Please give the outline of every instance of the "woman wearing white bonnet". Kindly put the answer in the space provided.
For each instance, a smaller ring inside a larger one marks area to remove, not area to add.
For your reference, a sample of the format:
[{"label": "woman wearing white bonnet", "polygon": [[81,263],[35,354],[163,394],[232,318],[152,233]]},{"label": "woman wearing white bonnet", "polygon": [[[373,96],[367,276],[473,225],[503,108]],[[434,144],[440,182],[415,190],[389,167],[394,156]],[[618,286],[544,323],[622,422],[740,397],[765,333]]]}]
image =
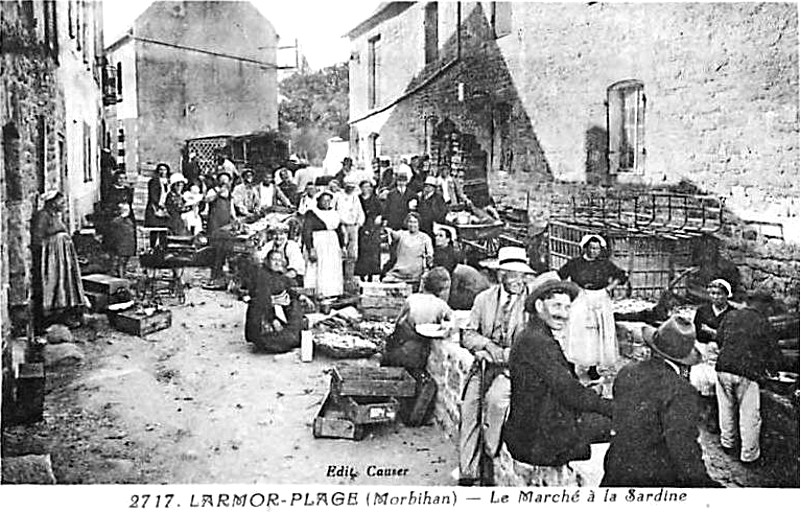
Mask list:
[{"label": "woman wearing white bonnet", "polygon": [[626,273],[607,258],[607,241],[600,234],[586,234],[580,241],[581,255],[568,261],[558,272],[562,279],[572,281],[580,287],[581,291],[572,305],[567,331],[567,338],[565,344],[565,354],[568,360],[575,364],[588,368],[587,375],[591,380],[597,380],[600,376],[597,371],[597,366],[613,366],[619,356],[611,298],[615,288],[627,279]]}]

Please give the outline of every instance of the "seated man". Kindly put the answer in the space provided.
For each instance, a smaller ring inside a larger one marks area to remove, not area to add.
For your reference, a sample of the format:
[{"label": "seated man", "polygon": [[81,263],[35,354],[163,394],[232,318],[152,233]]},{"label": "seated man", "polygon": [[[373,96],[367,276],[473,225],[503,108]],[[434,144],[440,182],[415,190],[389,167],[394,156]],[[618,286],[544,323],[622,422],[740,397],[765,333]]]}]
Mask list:
[{"label": "seated man", "polygon": [[452,319],[452,312],[445,301],[450,287],[450,279],[445,268],[437,267],[428,272],[424,277],[422,293],[413,293],[406,300],[396,321],[395,330],[387,340],[385,351],[381,362],[382,366],[400,366],[405,368],[418,382],[415,398],[402,399],[400,414],[401,418],[407,426],[418,426],[424,423],[432,409],[437,387],[426,368],[432,340],[417,333],[416,326],[423,324],[442,324]]},{"label": "seated man", "polygon": [[[491,477],[487,474],[482,480],[482,463],[487,469],[489,460],[485,456],[494,457],[500,448],[501,431],[508,412],[510,389],[508,362],[513,338],[525,326],[525,304],[528,294],[523,275],[534,273],[526,263],[524,248],[504,247],[499,252],[499,259],[486,265],[497,270],[499,283],[478,294],[472,307],[468,323],[462,334],[462,345],[474,354],[475,361],[470,371],[464,391],[461,409],[459,484],[466,486],[480,484],[491,485]],[[482,411],[481,403],[486,403],[486,412]]]},{"label": "seated man", "polygon": [[511,379],[511,408],[508,421],[503,432],[503,438],[513,459],[537,466],[561,466],[573,460],[586,460],[590,458],[590,441],[608,438],[610,422],[594,412],[611,418],[613,404],[581,384],[572,366],[567,360],[558,342],[554,337],[554,331],[561,331],[566,325],[572,301],[579,291],[575,284],[561,280],[555,272],[546,272],[535,279],[526,304],[526,311],[530,314],[528,324],[516,339],[509,356]]},{"label": "seated man", "polygon": [[625,366],[618,374],[613,389],[615,399],[613,417],[613,425],[616,432],[604,461],[604,476],[600,486],[631,487],[721,487],[708,476],[697,439],[699,418],[697,394],[688,381],[680,376],[680,366],[691,366],[700,360],[700,354],[695,348],[695,331],[691,322],[681,317],[672,317],[656,330],[647,325],[643,330],[643,338],[651,348],[651,359]]}]

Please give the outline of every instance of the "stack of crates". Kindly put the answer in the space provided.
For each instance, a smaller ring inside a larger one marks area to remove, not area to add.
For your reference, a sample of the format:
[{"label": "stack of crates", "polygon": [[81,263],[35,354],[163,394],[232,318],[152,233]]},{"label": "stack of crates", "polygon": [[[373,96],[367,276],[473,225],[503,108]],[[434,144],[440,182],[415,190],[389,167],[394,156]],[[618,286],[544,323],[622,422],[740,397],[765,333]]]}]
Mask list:
[{"label": "stack of crates", "polygon": [[342,438],[356,440],[363,439],[369,426],[391,423],[397,418],[399,406],[398,398],[414,396],[416,391],[416,381],[405,369],[390,367],[366,367],[342,365],[333,368],[330,391],[313,423],[313,435],[317,438]]},{"label": "stack of crates", "polygon": [[[692,265],[693,245],[696,239],[691,237],[686,237],[675,239],[652,234],[596,227],[590,223],[586,223],[560,219],[552,219],[549,223],[549,267],[557,270],[569,260],[581,254],[580,240],[587,234],[600,234],[607,240],[610,260],[627,273],[629,277],[629,283],[616,289],[615,299],[629,295],[636,298],[656,301],[675,277]],[[673,287],[674,292],[683,293],[684,283],[678,283]]]}]

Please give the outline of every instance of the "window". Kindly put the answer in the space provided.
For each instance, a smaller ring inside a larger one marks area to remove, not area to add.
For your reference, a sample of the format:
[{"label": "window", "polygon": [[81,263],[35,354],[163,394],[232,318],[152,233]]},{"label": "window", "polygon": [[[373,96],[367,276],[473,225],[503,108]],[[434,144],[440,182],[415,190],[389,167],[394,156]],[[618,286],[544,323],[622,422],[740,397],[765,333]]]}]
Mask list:
[{"label": "window", "polygon": [[57,28],[56,5],[56,0],[49,0],[44,3],[44,17],[45,43],[51,55],[57,58],[58,52],[58,37]]},{"label": "window", "polygon": [[92,158],[91,137],[90,126],[85,122],[83,122],[83,135],[84,157],[84,182],[88,182],[92,181]]},{"label": "window", "polygon": [[373,109],[379,104],[379,80],[378,73],[380,65],[378,51],[378,45],[380,40],[380,36],[376,36],[368,40],[368,108]]},{"label": "window", "polygon": [[117,83],[116,81],[117,93],[121,99],[123,92],[123,74],[122,63],[118,61],[117,66],[117,73],[116,77]]},{"label": "window", "polygon": [[38,134],[37,147],[37,180],[39,193],[44,193],[45,191],[47,163],[47,125],[45,116],[39,115],[37,119],[37,130]]},{"label": "window", "polygon": [[438,2],[429,2],[425,7],[424,29],[425,39],[425,65],[434,62],[438,59]]},{"label": "window", "polygon": [[71,0],[68,3],[68,32],[70,38],[75,38],[75,13],[74,2]]},{"label": "window", "polygon": [[23,197],[23,176],[20,169],[20,135],[16,127],[12,122],[4,126],[2,130],[3,157],[6,175],[6,198],[10,201],[20,201]]},{"label": "window", "polygon": [[492,2],[491,7],[491,23],[495,38],[499,38],[511,33],[512,17],[512,6],[511,2]]},{"label": "window", "polygon": [[642,174],[644,170],[645,156],[646,152],[644,142],[646,100],[643,82],[636,80],[626,80],[610,86],[607,91],[609,148],[609,170],[611,174],[627,172]]}]

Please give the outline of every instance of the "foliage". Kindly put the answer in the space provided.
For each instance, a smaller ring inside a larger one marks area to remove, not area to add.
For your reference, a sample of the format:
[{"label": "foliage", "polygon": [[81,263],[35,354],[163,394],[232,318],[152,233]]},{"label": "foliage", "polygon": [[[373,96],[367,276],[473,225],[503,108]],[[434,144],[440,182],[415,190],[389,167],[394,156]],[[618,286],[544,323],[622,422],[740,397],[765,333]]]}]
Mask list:
[{"label": "foliage", "polygon": [[291,143],[291,152],[296,153],[314,163],[319,163],[325,156],[328,138],[337,137],[347,140],[349,135],[348,118],[348,66],[346,62],[324,68],[318,71],[300,71],[282,80],[279,86],[279,92],[282,98],[279,105],[279,130]]}]

